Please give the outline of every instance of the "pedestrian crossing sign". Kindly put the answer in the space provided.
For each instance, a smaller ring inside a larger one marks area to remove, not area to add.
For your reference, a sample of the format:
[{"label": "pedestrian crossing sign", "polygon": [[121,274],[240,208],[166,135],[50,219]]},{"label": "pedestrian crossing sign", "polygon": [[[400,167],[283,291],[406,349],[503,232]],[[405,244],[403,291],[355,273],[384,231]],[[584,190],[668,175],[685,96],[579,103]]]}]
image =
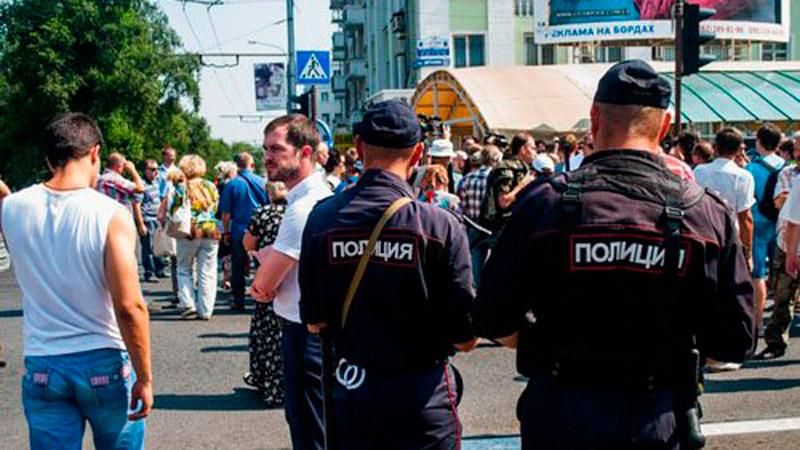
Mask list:
[{"label": "pedestrian crossing sign", "polygon": [[297,78],[297,84],[302,85],[325,85],[330,83],[330,53],[327,51],[298,51],[296,56]]}]

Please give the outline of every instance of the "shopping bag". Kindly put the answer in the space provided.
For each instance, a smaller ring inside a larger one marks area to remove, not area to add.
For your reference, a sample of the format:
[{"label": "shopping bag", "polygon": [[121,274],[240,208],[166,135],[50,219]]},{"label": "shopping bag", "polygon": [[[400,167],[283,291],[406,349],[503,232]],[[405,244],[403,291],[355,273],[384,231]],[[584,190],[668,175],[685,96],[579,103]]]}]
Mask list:
[{"label": "shopping bag", "polygon": [[153,247],[153,254],[157,257],[161,257],[176,256],[176,242],[174,238],[170,237],[162,226],[158,226],[154,234],[152,243]]},{"label": "shopping bag", "polygon": [[168,236],[175,238],[190,239],[192,238],[191,216],[191,208],[187,196],[184,196],[183,200],[179,208],[168,217],[166,231]]}]

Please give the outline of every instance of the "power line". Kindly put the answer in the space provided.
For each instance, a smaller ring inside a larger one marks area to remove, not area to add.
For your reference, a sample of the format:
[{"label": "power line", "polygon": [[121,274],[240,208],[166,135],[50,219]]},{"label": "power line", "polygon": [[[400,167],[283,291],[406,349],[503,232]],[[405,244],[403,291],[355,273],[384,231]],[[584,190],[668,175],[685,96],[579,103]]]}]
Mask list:
[{"label": "power line", "polygon": [[[212,32],[213,37],[217,45],[217,49],[221,52],[222,51],[222,47],[220,43],[219,37],[210,12],[211,7],[209,6],[206,11],[207,11],[207,16]],[[234,90],[241,104],[247,109],[246,104],[237,83],[230,71],[226,71],[226,73],[233,84]]]},{"label": "power line", "polygon": [[[232,111],[236,111],[236,107],[235,107],[223,85],[217,72],[215,67],[211,69],[223,95]],[[182,10],[184,16],[191,33],[193,35],[198,47],[202,47],[201,42],[196,32],[186,11],[186,4],[185,1]]]}]

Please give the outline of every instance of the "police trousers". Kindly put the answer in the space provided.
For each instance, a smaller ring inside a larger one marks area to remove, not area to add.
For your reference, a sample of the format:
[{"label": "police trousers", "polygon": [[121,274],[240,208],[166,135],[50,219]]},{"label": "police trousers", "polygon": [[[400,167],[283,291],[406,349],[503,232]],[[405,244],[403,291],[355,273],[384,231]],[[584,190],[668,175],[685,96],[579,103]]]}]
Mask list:
[{"label": "police trousers", "polygon": [[522,450],[540,449],[589,450],[662,449],[676,450],[680,448],[680,440],[677,430],[673,387],[662,386],[649,390],[645,387],[630,387],[623,384],[605,385],[597,384],[581,386],[563,382],[553,375],[533,377],[520,397],[517,408],[517,416],[521,423]]},{"label": "police trousers", "polygon": [[350,391],[337,383],[334,389],[335,420],[337,448],[341,450],[423,450],[459,450],[462,430],[456,407],[458,402],[454,372],[449,365],[444,364],[410,374],[382,377],[367,370],[364,383],[356,389]]}]

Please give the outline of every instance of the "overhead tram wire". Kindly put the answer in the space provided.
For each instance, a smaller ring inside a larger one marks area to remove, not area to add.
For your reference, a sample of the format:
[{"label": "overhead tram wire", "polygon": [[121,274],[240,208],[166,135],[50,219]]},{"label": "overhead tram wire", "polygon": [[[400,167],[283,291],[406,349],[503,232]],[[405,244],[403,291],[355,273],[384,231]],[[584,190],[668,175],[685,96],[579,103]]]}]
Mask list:
[{"label": "overhead tram wire", "polygon": [[[232,84],[234,89],[234,91],[244,109],[244,110],[248,110],[248,103],[245,101],[233,75],[230,71],[225,71]],[[222,48],[214,22],[210,12],[212,5],[206,9],[207,15],[208,20],[211,28],[213,37],[217,45],[218,51],[223,52]]]},{"label": "overhead tram wire", "polygon": [[[236,111],[237,110],[233,102],[227,92],[217,72],[217,69],[212,67],[212,72],[218,84],[223,95],[232,111]],[[182,11],[190,31],[194,38],[197,44],[198,48],[202,48],[202,44],[191,22],[191,20],[186,10],[186,1],[183,5]]]}]

